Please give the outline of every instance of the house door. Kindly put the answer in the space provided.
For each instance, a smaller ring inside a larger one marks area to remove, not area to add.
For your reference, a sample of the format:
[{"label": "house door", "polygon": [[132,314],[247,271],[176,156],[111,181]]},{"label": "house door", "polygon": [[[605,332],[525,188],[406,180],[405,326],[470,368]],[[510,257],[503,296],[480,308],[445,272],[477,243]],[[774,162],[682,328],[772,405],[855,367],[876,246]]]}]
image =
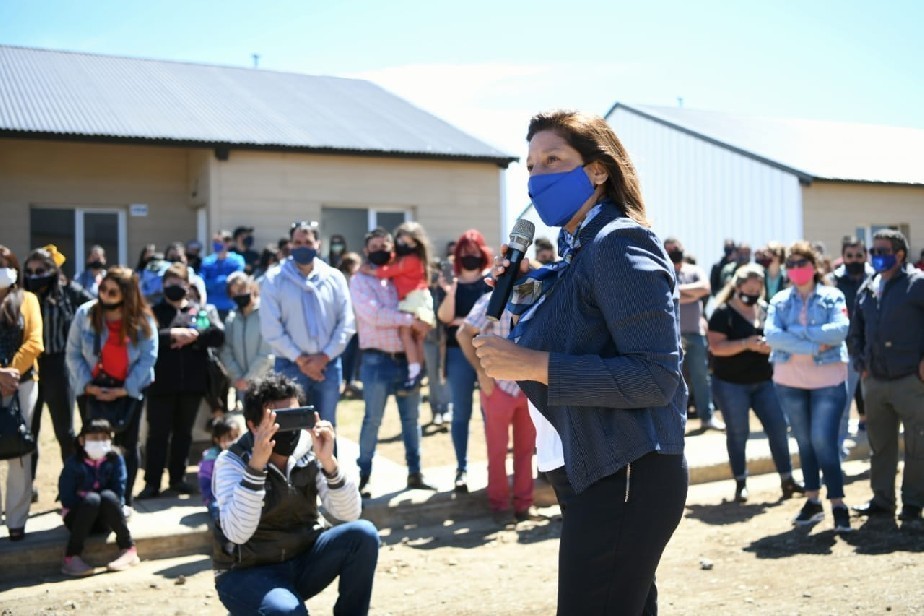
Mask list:
[{"label": "house door", "polygon": [[84,270],[86,257],[91,246],[100,245],[105,249],[108,265],[127,264],[127,228],[125,211],[119,209],[99,208],[49,208],[33,207],[30,211],[30,245],[37,248],[53,243],[67,259],[61,268],[70,279]]}]

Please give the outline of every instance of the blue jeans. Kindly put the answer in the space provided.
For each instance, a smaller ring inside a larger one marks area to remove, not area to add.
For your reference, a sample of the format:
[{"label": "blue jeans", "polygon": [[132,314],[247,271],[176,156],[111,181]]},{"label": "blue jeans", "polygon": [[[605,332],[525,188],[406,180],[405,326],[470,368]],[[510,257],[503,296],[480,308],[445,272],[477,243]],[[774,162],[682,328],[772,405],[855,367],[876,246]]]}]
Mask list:
[{"label": "blue jeans", "polygon": [[413,392],[406,396],[397,396],[396,392],[402,387],[407,375],[407,359],[396,360],[389,356],[367,350],[362,352],[360,370],[365,408],[359,439],[360,454],[357,463],[362,478],[371,475],[373,457],[375,453],[379,431],[388,395],[396,396],[402,432],[408,474],[420,472],[420,448],[421,432],[419,424],[419,392]]},{"label": "blue jeans", "polygon": [[373,582],[380,542],[376,529],[370,521],[358,520],[333,527],[321,533],[311,549],[285,562],[227,571],[216,578],[216,588],[220,600],[232,615],[273,614],[308,614],[305,601],[321,592],[339,576],[338,597],[332,613],[348,615],[367,614],[370,605]]},{"label": "blue jeans", "polygon": [[722,410],[726,426],[726,445],[732,472],[735,479],[743,479],[747,477],[746,457],[745,448],[750,433],[749,426],[749,415],[752,408],[757,416],[767,436],[773,460],[778,473],[783,474],[790,474],[792,470],[787,433],[787,424],[773,382],[769,380],[752,384],[739,384],[726,381],[713,377],[712,382],[715,397]]},{"label": "blue jeans", "polygon": [[433,415],[451,412],[452,408],[452,396],[448,381],[444,379],[440,356],[439,346],[437,342],[425,339],[424,345],[426,362],[426,367],[428,378],[429,404]]},{"label": "blue jeans", "polygon": [[467,471],[467,455],[470,421],[472,413],[474,385],[477,377],[476,372],[458,347],[448,347],[446,351],[447,375],[452,394],[453,408],[453,415],[450,432],[457,460],[457,471]]},{"label": "blue jeans", "polygon": [[846,383],[847,390],[845,403],[839,430],[839,447],[842,454],[842,459],[846,459],[847,452],[844,448],[844,443],[849,430],[849,415],[860,379],[860,375],[853,366],[852,357],[847,365],[848,375]]},{"label": "blue jeans", "polygon": [[341,356],[342,362],[343,381],[347,385],[351,385],[356,377],[357,373],[357,367],[356,362],[359,355],[358,334],[354,334],[350,340]]},{"label": "blue jeans", "polygon": [[838,436],[840,423],[847,393],[846,381],[834,386],[809,390],[790,387],[776,384],[780,402],[787,416],[799,449],[799,454],[806,491],[816,491],[820,489],[820,472],[823,476],[828,499],[843,498],[844,492]]},{"label": "blue jeans", "polygon": [[283,357],[276,357],[275,362],[275,372],[295,380],[304,391],[307,405],[314,405],[321,419],[329,421],[336,427],[336,411],[340,393],[341,373],[341,361],[339,357],[330,361],[325,369],[323,381],[316,381],[310,378],[301,371],[297,364]]},{"label": "blue jeans", "polygon": [[698,334],[682,334],[684,345],[684,356],[683,360],[690,379],[689,388],[692,394],[697,414],[701,421],[708,422],[712,418],[714,411],[708,368],[706,336]]}]

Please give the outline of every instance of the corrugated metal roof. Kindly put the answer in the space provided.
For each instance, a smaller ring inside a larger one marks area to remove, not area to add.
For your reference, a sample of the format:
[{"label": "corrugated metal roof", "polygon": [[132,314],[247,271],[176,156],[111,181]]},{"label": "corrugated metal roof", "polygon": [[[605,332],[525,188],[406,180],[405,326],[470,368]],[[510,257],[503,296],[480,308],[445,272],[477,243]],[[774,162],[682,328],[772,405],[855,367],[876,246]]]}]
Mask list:
[{"label": "corrugated metal roof", "polygon": [[616,103],[606,117],[611,120],[616,109],[622,109],[704,139],[797,175],[804,180],[818,179],[840,181],[905,184],[924,184],[924,130],[886,126],[794,119],[759,117],[689,109]]},{"label": "corrugated metal roof", "polygon": [[130,58],[0,45],[0,133],[163,141],[359,153],[485,160],[504,166],[517,159],[482,142],[366,80],[304,75],[265,70]]}]

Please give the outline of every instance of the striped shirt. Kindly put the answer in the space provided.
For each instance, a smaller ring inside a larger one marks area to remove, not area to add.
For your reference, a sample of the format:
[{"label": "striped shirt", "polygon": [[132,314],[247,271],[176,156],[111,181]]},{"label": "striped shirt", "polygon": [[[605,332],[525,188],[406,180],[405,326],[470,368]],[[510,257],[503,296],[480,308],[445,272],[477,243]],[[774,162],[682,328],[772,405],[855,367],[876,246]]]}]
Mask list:
[{"label": "striped shirt", "polygon": [[40,299],[42,310],[44,344],[46,356],[66,352],[68,333],[75,313],[80,304],[91,299],[82,289],[78,290],[65,288],[60,288],[54,296],[50,295]]},{"label": "striped shirt", "polygon": [[357,272],[350,280],[350,290],[356,318],[356,327],[359,337],[359,345],[361,349],[375,349],[391,353],[403,352],[404,350],[398,331],[399,327],[413,325],[414,316],[398,311],[398,295],[394,285],[391,281],[377,279],[376,277]]},{"label": "striped shirt", "polygon": [[[212,480],[212,490],[219,507],[221,528],[228,540],[239,545],[245,544],[253,535],[259,525],[265,494],[266,475],[254,471],[239,457],[230,451],[224,451],[216,458]],[[318,472],[316,483],[317,493],[327,514],[341,521],[351,521],[359,519],[362,507],[359,491],[352,477],[346,476],[338,467],[337,476],[327,479],[322,472]],[[285,473],[287,478],[299,458],[294,455],[289,457]],[[272,465],[268,465],[267,472],[282,472]]]},{"label": "striped shirt", "polygon": [[[463,322],[480,333],[490,333],[506,339],[510,335],[511,325],[511,313],[505,309],[498,321],[494,322],[489,321],[486,314],[487,307],[492,294],[488,293],[480,297]],[[516,382],[507,380],[495,380],[497,386],[506,393],[512,396],[520,395],[520,389]]]}]

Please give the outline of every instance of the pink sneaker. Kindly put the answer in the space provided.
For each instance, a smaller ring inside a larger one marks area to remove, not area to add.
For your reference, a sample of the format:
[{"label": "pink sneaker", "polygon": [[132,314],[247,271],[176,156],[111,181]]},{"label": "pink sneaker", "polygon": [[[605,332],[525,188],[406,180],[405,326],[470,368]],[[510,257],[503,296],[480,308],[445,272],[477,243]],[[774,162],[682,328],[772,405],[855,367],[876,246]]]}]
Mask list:
[{"label": "pink sneaker", "polygon": [[91,575],[94,571],[94,567],[90,566],[77,555],[65,558],[62,565],[61,572],[66,575],[76,577],[81,577]]},{"label": "pink sneaker", "polygon": [[135,547],[131,547],[131,548],[120,551],[119,556],[107,565],[107,569],[110,571],[122,571],[127,569],[140,563],[140,558],[139,558]]}]

